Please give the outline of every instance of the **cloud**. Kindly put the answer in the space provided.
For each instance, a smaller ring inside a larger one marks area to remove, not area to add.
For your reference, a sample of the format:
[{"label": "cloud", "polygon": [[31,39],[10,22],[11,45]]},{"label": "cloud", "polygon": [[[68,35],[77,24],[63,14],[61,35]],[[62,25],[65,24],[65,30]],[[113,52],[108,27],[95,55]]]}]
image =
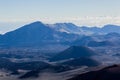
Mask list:
[{"label": "cloud", "polygon": [[84,16],[82,17],[58,17],[52,18],[48,17],[34,18],[24,20],[20,19],[5,20],[4,18],[4,20],[0,22],[0,33],[5,33],[12,30],[16,29],[26,24],[36,21],[42,21],[43,23],[50,24],[58,23],[67,22],[71,22],[79,26],[87,26],[92,27],[96,26],[98,27],[102,27],[107,24],[111,24],[120,25],[120,16]]},{"label": "cloud", "polygon": [[96,26],[100,27],[105,25],[108,24],[113,24],[120,25],[120,16],[112,16],[114,17],[108,16],[86,16],[82,17],[66,17],[52,18],[41,18],[41,22],[42,21],[46,23],[50,23],[63,22],[71,22],[76,24],[80,26]]}]

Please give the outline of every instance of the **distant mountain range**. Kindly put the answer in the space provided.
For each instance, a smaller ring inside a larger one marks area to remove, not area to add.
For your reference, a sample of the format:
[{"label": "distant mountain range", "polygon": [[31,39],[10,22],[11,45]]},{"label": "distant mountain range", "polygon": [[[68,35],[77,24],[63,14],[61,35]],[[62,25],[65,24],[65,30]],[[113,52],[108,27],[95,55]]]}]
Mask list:
[{"label": "distant mountain range", "polygon": [[[49,24],[44,24],[41,22],[37,21],[30,24],[24,26],[13,31],[7,33],[3,35],[0,35],[0,47],[38,47],[50,45],[68,45],[70,46],[75,44],[73,43],[79,43],[80,45],[93,46],[101,46],[104,42],[106,43],[105,46],[107,45],[108,46],[112,44],[112,40],[116,40],[117,41],[120,35],[120,26],[112,25],[107,25],[102,28],[92,27],[93,28],[85,27],[80,27],[75,25],[71,23],[63,23]],[[95,43],[93,44],[89,43],[89,41],[95,41]],[[89,40],[86,38],[89,37]]]},{"label": "distant mountain range", "polygon": [[114,25],[106,25],[101,28],[95,27],[84,27],[86,26],[81,27],[82,29],[83,30],[91,32],[94,34],[106,34],[116,32],[116,33],[120,33],[120,26]]},{"label": "distant mountain range", "polygon": [[[42,75],[38,75],[45,72],[51,72],[57,74],[61,73],[60,74],[68,76],[66,73],[71,73],[73,72],[74,74],[69,74],[71,79],[70,80],[99,80],[109,80],[113,78],[114,76],[119,78],[119,76],[115,76],[120,74],[119,71],[120,66],[112,66],[96,71],[89,72],[84,74],[73,77],[76,73],[74,71],[78,73],[81,72],[80,74],[87,71],[91,71],[91,67],[95,67],[103,64],[103,62],[107,62],[107,60],[109,65],[113,59],[119,59],[119,53],[120,35],[120,26],[112,25],[107,25],[102,28],[94,27],[90,28],[85,26],[81,27],[75,25],[71,23],[66,23],[46,24],[45,24],[41,22],[37,21],[30,24],[25,25],[15,30],[2,35],[0,35],[0,48],[1,52],[0,59],[0,69],[7,70],[11,72],[10,75],[14,75],[15,74],[20,75],[17,77],[21,79],[28,78],[39,77]],[[19,71],[20,70],[26,70],[28,71],[21,75]],[[114,55],[118,56],[118,57],[114,57]],[[46,49],[42,51],[41,49]],[[55,50],[59,52],[52,51]],[[90,67],[90,70],[87,69]],[[109,60],[110,58],[110,62],[109,64]],[[113,76],[110,75],[113,74]],[[22,61],[20,62],[17,61]],[[110,76],[111,78],[108,77]],[[70,78],[65,78],[68,79]]]},{"label": "distant mountain range", "polygon": [[116,33],[120,33],[120,26],[114,25],[106,25],[101,28],[97,27],[93,27],[81,26],[81,27],[76,25],[72,23],[55,23],[57,24],[47,25],[49,26],[55,29],[55,30],[68,33],[81,34],[85,35],[86,33],[86,35],[95,34],[106,34],[116,32]]}]

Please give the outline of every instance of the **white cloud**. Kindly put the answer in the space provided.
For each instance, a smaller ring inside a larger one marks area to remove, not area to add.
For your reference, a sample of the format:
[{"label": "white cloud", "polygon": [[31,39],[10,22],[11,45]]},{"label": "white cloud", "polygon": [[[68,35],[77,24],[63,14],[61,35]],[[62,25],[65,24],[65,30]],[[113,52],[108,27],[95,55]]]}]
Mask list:
[{"label": "white cloud", "polygon": [[51,18],[47,17],[37,18],[29,18],[25,20],[19,19],[5,20],[5,19],[1,21],[0,22],[1,22],[0,25],[0,33],[5,33],[9,31],[13,30],[26,24],[36,21],[42,21],[44,23],[52,24],[62,22],[71,22],[77,25],[82,26],[91,26],[89,27],[96,26],[101,27],[107,24],[111,24],[120,25],[120,16],[85,16],[83,17],[61,17]]}]

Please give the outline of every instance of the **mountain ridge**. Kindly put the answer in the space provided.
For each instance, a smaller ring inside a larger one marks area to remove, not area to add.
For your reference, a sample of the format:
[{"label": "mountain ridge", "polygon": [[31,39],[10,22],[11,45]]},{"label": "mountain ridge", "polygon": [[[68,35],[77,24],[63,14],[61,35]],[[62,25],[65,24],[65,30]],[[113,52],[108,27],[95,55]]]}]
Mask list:
[{"label": "mountain ridge", "polygon": [[93,35],[97,35],[97,36],[102,34],[103,35],[107,34],[108,33],[114,32],[120,34],[120,27],[118,26],[117,25],[117,31],[115,31],[116,29],[111,29],[112,27],[116,28],[116,27],[112,25],[108,26],[110,27],[110,30],[106,31],[106,27],[100,28],[95,28],[97,27],[91,28],[79,27],[71,23],[60,23],[54,24],[55,26],[54,28],[51,26],[43,23],[39,21],[35,21],[37,22],[34,22],[30,24],[25,25],[13,31],[8,32],[8,33],[1,35],[0,36],[0,46],[3,47],[1,46],[7,47],[5,46],[12,47],[28,47],[32,46],[30,47],[38,46],[38,47],[50,44],[50,45],[52,44],[56,44],[69,45],[73,42],[77,40],[81,40],[82,37],[85,36],[93,37]]}]

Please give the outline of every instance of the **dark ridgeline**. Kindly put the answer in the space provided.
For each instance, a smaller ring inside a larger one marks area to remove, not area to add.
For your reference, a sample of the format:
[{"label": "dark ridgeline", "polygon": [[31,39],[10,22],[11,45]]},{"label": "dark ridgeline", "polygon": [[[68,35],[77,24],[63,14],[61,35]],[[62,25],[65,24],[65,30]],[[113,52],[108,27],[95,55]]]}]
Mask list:
[{"label": "dark ridgeline", "polygon": [[118,65],[112,65],[114,66],[110,66],[97,71],[93,71],[79,75],[73,78],[67,80],[120,80],[120,66]]}]

